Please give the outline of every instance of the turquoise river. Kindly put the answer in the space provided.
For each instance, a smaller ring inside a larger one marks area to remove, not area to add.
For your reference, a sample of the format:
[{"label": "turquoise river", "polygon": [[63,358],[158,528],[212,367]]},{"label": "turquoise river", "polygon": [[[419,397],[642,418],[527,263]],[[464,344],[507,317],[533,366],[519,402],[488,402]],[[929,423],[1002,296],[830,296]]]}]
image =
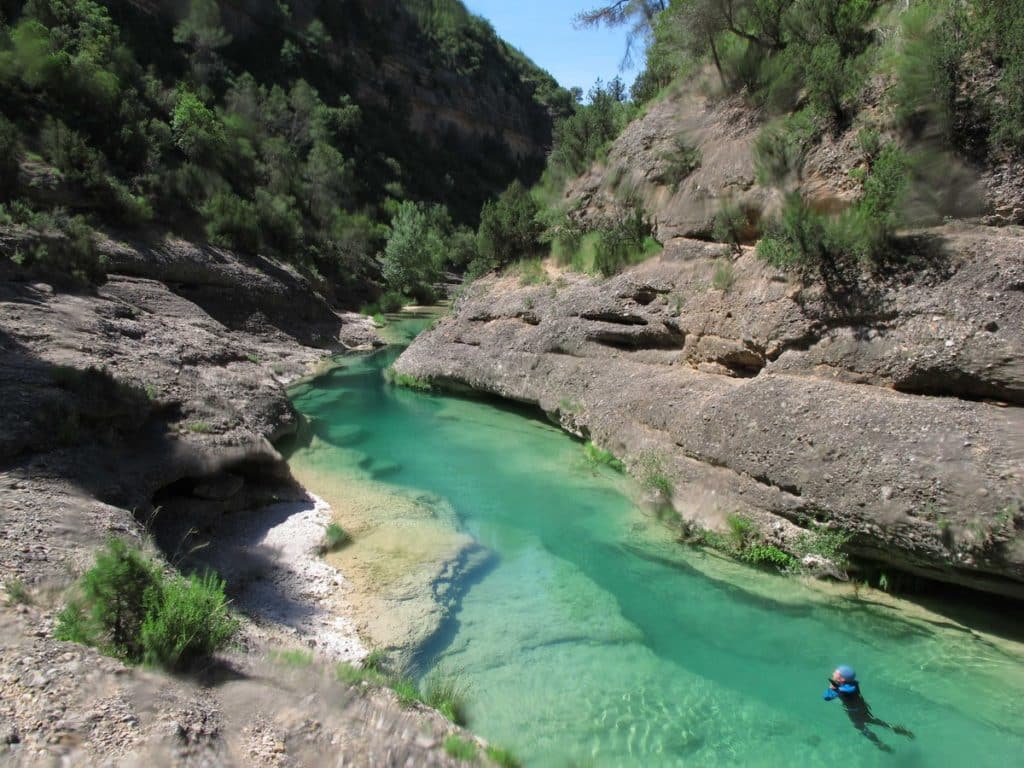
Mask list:
[{"label": "turquoise river", "polygon": [[[1012,615],[1000,637],[983,633],[876,593],[865,595],[748,568],[678,544],[671,528],[635,502],[638,493],[626,477],[587,462],[582,445],[535,415],[491,402],[427,394],[388,386],[382,376],[402,347],[397,345],[372,354],[339,358],[337,367],[294,390],[295,405],[309,419],[319,447],[306,458],[322,473],[361,474],[373,482],[443,500],[453,525],[491,552],[489,563],[468,578],[452,616],[419,652],[423,674],[436,667],[459,672],[468,686],[468,727],[489,741],[512,750],[527,766],[1010,766],[1024,761],[1024,655],[1012,637],[1024,635]],[[838,702],[822,701],[827,676],[837,663],[854,664],[875,715],[913,729],[914,741],[879,729],[885,752],[854,731]],[[413,321],[397,327],[410,335],[423,325]]]}]

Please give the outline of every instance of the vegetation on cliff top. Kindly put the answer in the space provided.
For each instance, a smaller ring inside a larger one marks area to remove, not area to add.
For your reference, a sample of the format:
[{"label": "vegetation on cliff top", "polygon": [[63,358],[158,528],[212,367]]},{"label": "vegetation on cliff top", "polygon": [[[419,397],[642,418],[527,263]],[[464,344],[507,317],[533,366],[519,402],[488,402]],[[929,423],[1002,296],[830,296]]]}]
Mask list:
[{"label": "vegetation on cliff top", "polygon": [[[946,182],[935,174],[955,157],[969,164],[993,163],[1024,152],[1024,8],[1021,0],[928,0],[914,5],[876,0],[632,0],[598,6],[577,16],[583,25],[628,25],[631,43],[647,44],[646,68],[631,88],[633,103],[626,102],[620,85],[590,94],[591,103],[557,125],[545,181],[555,188],[600,160],[625,123],[637,113],[637,105],[652,100],[678,79],[701,80],[710,69],[712,90],[741,96],[768,120],[755,148],[760,184],[780,188],[786,203],[777,219],[763,223],[759,255],[776,266],[822,282],[832,293],[853,289],[865,270],[875,272],[911,266],[897,234],[908,196],[924,201]],[[854,205],[837,215],[809,207],[801,191],[804,160],[813,147],[828,136],[853,131],[861,164],[850,173],[862,190]],[[549,222],[548,239],[569,241],[562,250],[579,249],[581,233],[570,212],[541,214]],[[670,171],[657,181],[675,186],[701,163],[699,155],[683,144],[669,160]],[[737,244],[750,223],[724,208],[712,236]],[[550,204],[560,197],[549,190],[543,196]],[[936,206],[932,219],[938,221],[942,211]]]},{"label": "vegetation on cliff top", "polygon": [[[276,254],[297,263],[326,287],[355,287],[377,277],[376,255],[388,235],[385,226],[405,199],[444,204],[454,221],[473,224],[483,201],[516,177],[537,174],[539,158],[517,157],[493,129],[467,135],[437,129],[430,153],[412,137],[413,110],[422,90],[461,99],[483,91],[502,101],[502,113],[518,114],[520,132],[540,150],[550,132],[550,116],[571,109],[571,96],[456,0],[318,3],[294,12],[283,4],[227,6],[208,0],[192,0],[183,18],[172,3],[100,3],[89,0],[3,0],[0,15],[0,219],[43,235],[19,254],[20,262],[94,279],[101,271],[89,239],[91,226],[164,230],[249,252]],[[427,73],[425,84],[402,79],[402,62]],[[397,63],[398,75],[380,75],[376,67],[388,56]]]}]

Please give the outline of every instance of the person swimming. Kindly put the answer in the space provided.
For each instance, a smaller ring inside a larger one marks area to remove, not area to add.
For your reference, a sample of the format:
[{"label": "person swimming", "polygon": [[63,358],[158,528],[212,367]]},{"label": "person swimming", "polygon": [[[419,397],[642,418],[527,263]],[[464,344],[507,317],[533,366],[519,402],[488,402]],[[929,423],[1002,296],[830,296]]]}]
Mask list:
[{"label": "person swimming", "polygon": [[876,717],[863,697],[853,668],[846,665],[839,665],[828,680],[829,685],[824,694],[824,700],[828,702],[837,698],[842,702],[845,711],[852,724],[867,738],[883,751],[892,751],[890,747],[880,740],[877,735],[868,728],[869,724],[887,728],[895,733],[913,739],[914,735],[910,730],[900,725],[893,725]]}]

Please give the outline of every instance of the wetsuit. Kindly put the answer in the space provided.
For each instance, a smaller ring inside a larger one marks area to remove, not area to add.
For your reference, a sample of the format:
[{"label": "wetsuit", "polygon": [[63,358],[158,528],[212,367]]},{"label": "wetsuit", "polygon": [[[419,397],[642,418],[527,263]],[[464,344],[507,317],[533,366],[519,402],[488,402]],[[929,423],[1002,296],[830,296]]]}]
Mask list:
[{"label": "wetsuit", "polygon": [[884,748],[884,746],[877,736],[866,727],[870,725],[877,725],[891,729],[890,724],[875,717],[872,713],[868,704],[861,694],[858,682],[854,680],[838,684],[832,683],[824,694],[824,700],[829,701],[839,698],[850,721],[862,734],[877,745]]}]

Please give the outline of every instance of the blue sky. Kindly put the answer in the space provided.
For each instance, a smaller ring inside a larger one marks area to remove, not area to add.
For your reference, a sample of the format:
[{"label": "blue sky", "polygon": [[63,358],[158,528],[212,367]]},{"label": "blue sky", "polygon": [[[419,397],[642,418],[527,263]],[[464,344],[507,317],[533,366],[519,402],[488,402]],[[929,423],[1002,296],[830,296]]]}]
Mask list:
[{"label": "blue sky", "polygon": [[600,0],[462,0],[470,11],[489,20],[499,35],[553,75],[563,87],[579,86],[586,92],[599,76],[606,82],[619,74],[629,87],[637,75],[636,69],[619,73],[619,66],[625,50],[626,31],[622,28],[613,30],[597,29],[575,30],[571,20],[577,12],[601,5]]}]

